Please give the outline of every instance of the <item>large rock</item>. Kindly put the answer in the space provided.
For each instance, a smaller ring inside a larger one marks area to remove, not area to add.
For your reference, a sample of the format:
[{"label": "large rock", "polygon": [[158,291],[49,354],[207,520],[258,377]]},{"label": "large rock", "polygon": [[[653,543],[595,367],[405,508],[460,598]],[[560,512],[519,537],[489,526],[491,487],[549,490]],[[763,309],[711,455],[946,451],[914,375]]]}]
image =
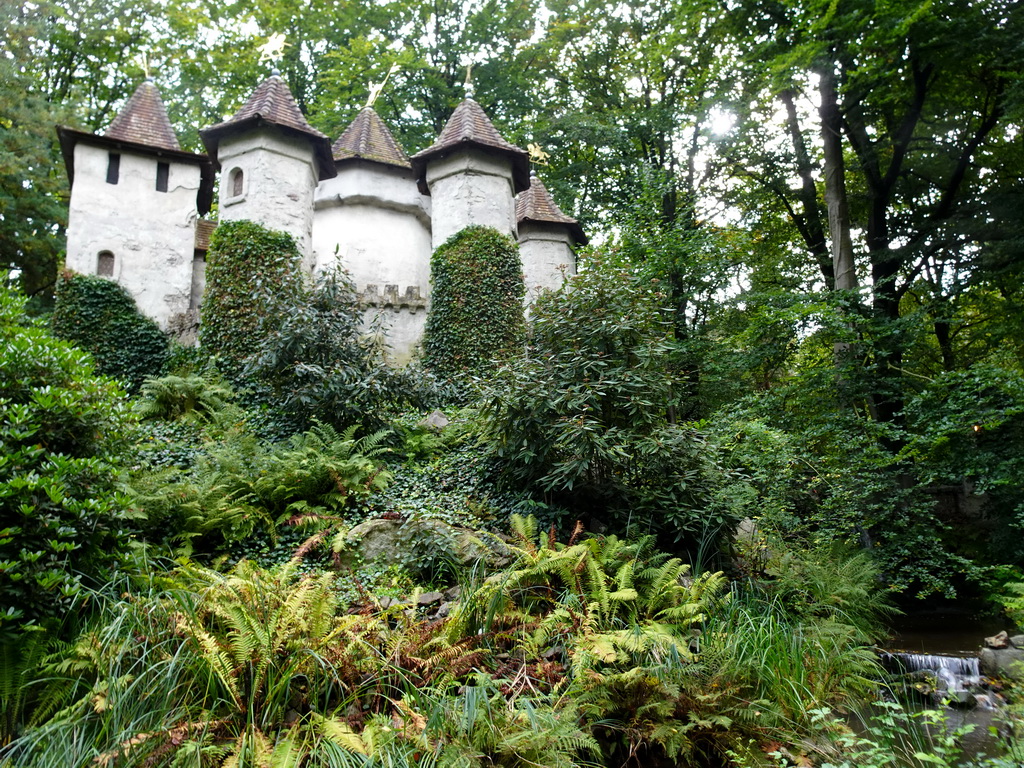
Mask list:
[{"label": "large rock", "polygon": [[401,565],[413,571],[430,572],[446,562],[470,568],[480,562],[489,567],[500,567],[510,562],[511,556],[507,545],[499,538],[493,535],[456,527],[436,519],[412,519],[408,520],[372,519],[355,526],[347,535],[344,548],[339,554],[341,565],[351,567],[358,561]]},{"label": "large rock", "polygon": [[994,649],[1006,649],[1010,644],[1009,634],[1005,631],[1003,631],[991,637],[986,637],[984,641],[986,647]]},{"label": "large rock", "polygon": [[983,648],[979,653],[980,667],[983,674],[990,676],[1013,678],[1024,680],[1024,649],[1014,648]]}]

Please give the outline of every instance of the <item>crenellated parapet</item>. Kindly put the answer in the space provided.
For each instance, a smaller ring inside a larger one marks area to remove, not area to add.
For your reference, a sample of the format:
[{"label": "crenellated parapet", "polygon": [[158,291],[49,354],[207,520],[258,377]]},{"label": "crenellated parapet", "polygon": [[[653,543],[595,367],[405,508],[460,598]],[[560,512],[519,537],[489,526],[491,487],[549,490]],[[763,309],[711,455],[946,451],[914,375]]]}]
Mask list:
[{"label": "crenellated parapet", "polygon": [[425,311],[428,307],[428,299],[422,296],[420,286],[406,286],[404,293],[400,293],[398,285],[385,285],[382,292],[376,284],[368,284],[359,296],[359,303],[363,308],[390,309],[395,312],[406,311],[415,314],[421,310]]}]

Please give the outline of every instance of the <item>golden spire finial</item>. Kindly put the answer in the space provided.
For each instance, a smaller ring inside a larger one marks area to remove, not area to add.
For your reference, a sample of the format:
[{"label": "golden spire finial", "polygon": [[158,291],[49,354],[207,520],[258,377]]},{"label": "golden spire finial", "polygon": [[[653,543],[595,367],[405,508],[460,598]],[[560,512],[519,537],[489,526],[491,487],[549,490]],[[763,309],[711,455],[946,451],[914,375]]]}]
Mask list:
[{"label": "golden spire finial", "polygon": [[378,84],[370,83],[368,99],[363,109],[372,107],[375,102],[380,95],[388,81],[391,75],[398,71],[399,67],[398,63],[393,63],[386,74],[384,80]]},{"label": "golden spire finial", "polygon": [[142,69],[146,80],[151,80],[152,76],[147,53],[143,51],[137,56],[137,62]]},{"label": "golden spire finial", "polygon": [[530,162],[533,164],[547,166],[550,154],[544,151],[540,145],[536,143],[530,143],[526,146],[530,156]]},{"label": "golden spire finial", "polygon": [[474,86],[471,78],[472,74],[473,63],[471,61],[466,68],[466,78],[464,83],[464,87],[466,98],[473,98],[474,94]]},{"label": "golden spire finial", "polygon": [[291,45],[286,42],[285,34],[276,33],[269,36],[267,42],[257,48],[260,53],[259,63],[266,61],[277,62],[284,57],[284,49]]}]

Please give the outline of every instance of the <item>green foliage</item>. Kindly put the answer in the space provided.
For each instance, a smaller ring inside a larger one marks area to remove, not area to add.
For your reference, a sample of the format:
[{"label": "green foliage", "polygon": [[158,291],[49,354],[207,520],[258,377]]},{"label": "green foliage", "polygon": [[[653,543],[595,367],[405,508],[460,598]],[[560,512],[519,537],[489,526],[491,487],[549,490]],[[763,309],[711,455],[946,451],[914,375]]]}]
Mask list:
[{"label": "green foliage", "polygon": [[1009,583],[1004,586],[1005,594],[999,598],[1009,618],[1015,623],[1018,628],[1024,630],[1024,583]]},{"label": "green foliage", "polygon": [[25,723],[29,721],[29,714],[34,710],[40,685],[37,679],[43,658],[52,642],[52,636],[42,632],[33,632],[13,640],[6,638],[0,639],[0,747],[5,745],[18,735]]},{"label": "green foliage", "polygon": [[630,271],[596,260],[561,291],[542,296],[534,306],[527,355],[502,369],[486,403],[487,433],[507,480],[548,494],[577,514],[611,514],[616,524],[664,534],[670,541],[718,534],[732,519],[732,510],[718,501],[717,490],[727,482],[701,432],[675,423],[672,416],[681,396],[664,359],[672,348],[670,318],[656,281],[637,279]]},{"label": "green foliage", "polygon": [[322,275],[313,290],[294,293],[278,302],[278,324],[256,344],[244,370],[244,376],[270,387],[273,408],[283,411],[300,430],[318,419],[342,429],[354,423],[377,429],[383,425],[388,411],[408,407],[424,408],[433,403],[437,396],[432,376],[411,367],[396,369],[388,365],[385,350],[374,335],[363,333],[363,311],[358,305],[355,288],[347,274],[340,270]]},{"label": "green foliage", "polygon": [[1007,753],[994,756],[971,754],[968,750],[968,736],[974,728],[973,724],[954,726],[945,711],[929,710],[910,712],[892,701],[875,702],[872,713],[855,733],[827,707],[813,711],[811,728],[817,740],[825,740],[829,747],[817,754],[781,747],[769,753],[774,768],[790,768],[806,764],[816,757],[821,768],[1012,768],[1020,763],[1020,744],[1013,742],[1005,745]]},{"label": "green foliage", "polygon": [[436,250],[431,259],[431,302],[424,339],[424,364],[442,378],[451,379],[482,373],[491,369],[495,361],[518,353],[523,337],[523,304],[524,290],[521,265],[517,244],[510,238],[488,227],[470,226],[458,232]]},{"label": "green foliage", "polygon": [[206,350],[217,357],[219,366],[233,383],[240,383],[241,372],[246,360],[257,352],[263,339],[279,327],[284,306],[302,296],[302,284],[299,272],[300,258],[292,237],[284,233],[270,231],[250,221],[229,221],[220,223],[212,235],[206,274],[206,288],[201,309],[200,342]]},{"label": "green foliage", "polygon": [[147,419],[198,421],[207,420],[226,407],[234,394],[230,387],[223,383],[211,380],[201,375],[193,373],[185,376],[168,375],[160,377],[147,377],[143,383],[137,407],[140,418]]},{"label": "green foliage", "polygon": [[221,441],[198,454],[187,473],[166,469],[139,475],[133,481],[134,499],[145,519],[150,536],[188,553],[215,554],[261,531],[273,538],[281,525],[307,518],[334,518],[343,511],[362,502],[385,487],[391,478],[378,459],[386,449],[381,445],[387,433],[381,432],[355,439],[355,425],[341,434],[328,425],[316,425],[308,432],[294,436],[286,445],[268,446],[243,429],[229,430]]},{"label": "green foliage", "polygon": [[169,351],[169,341],[154,322],[140,313],[134,301],[124,288],[108,279],[65,271],[58,282],[56,304],[50,323],[55,335],[74,343],[92,354],[99,372],[120,379],[133,391],[137,390],[145,377],[159,374],[166,361]]},{"label": "green foliage", "polygon": [[100,618],[75,641],[45,661],[38,719],[0,753],[0,759],[27,768],[113,764],[133,768],[148,765],[212,765],[439,766],[451,768],[622,765],[638,759],[652,765],[745,767],[769,749],[814,729],[812,706],[855,703],[874,664],[872,653],[842,624],[813,611],[797,616],[762,591],[738,588],[728,595],[720,572],[692,576],[684,564],[653,549],[651,538],[631,543],[613,536],[560,542],[529,517],[513,518],[512,563],[481,580],[467,579],[445,612],[419,608],[419,590],[386,602],[330,572],[302,572],[299,556],[270,571],[243,562],[225,574],[192,565],[109,587]]},{"label": "green foliage", "polygon": [[4,288],[0,292],[0,442],[4,446],[0,464],[0,635],[33,624],[57,623],[79,599],[83,580],[104,579],[132,532],[126,501],[117,490],[117,478],[132,419],[122,391],[111,381],[95,374],[90,356],[29,323],[24,316],[24,300]]},{"label": "green foliage", "polygon": [[913,461],[920,482],[935,486],[953,486],[968,482],[976,495],[984,498],[984,511],[991,522],[985,536],[980,538],[967,531],[960,531],[960,551],[980,562],[1024,565],[1019,545],[1020,528],[1024,523],[1024,496],[1019,479],[1024,469],[1024,376],[1019,370],[989,363],[975,365],[965,370],[945,373],[928,382],[921,392],[908,402],[906,410],[909,439],[902,455]]}]

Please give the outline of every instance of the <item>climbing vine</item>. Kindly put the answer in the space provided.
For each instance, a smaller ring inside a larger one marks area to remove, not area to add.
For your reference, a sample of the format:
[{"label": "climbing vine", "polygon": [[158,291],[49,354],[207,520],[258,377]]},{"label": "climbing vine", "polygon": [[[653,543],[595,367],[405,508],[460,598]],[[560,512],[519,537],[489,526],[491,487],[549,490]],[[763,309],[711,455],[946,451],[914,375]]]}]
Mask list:
[{"label": "climbing vine", "polygon": [[521,263],[516,243],[508,236],[488,227],[470,226],[454,235],[434,252],[431,260],[432,294],[424,341],[425,364],[439,375],[448,378],[464,373],[475,374],[485,370],[496,360],[509,355],[524,342],[525,332],[523,313],[524,288]]},{"label": "climbing vine", "polygon": [[218,358],[219,366],[229,378],[238,380],[245,361],[257,351],[263,338],[274,329],[286,304],[301,294],[300,256],[292,238],[285,233],[268,230],[250,221],[222,222],[212,234],[206,275],[207,283],[201,311],[200,341],[203,347]]},{"label": "climbing vine", "polygon": [[123,287],[108,279],[65,271],[57,283],[55,309],[51,319],[51,329],[55,335],[79,346],[92,354],[99,372],[120,380],[136,392],[146,376],[159,374],[169,354],[169,340],[153,320],[141,314],[131,296]]}]

